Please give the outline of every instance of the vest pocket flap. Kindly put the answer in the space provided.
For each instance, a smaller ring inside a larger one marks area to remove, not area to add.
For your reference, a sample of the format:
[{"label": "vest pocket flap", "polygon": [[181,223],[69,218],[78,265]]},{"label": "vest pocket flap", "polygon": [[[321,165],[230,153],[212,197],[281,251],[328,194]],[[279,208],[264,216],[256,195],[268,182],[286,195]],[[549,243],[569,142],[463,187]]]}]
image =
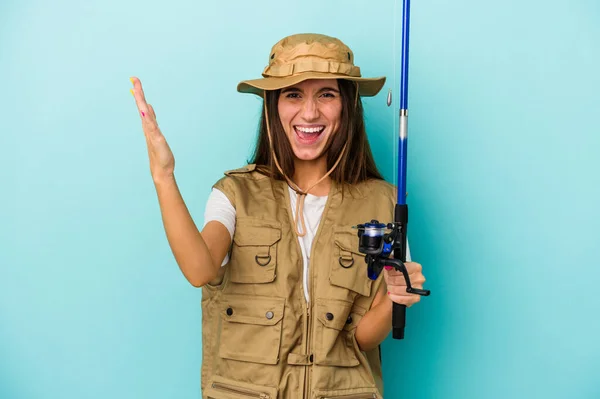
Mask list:
[{"label": "vest pocket flap", "polygon": [[223,308],[221,313],[224,320],[234,323],[251,324],[269,326],[277,324],[282,320],[283,316],[285,299],[281,298],[264,298],[254,297],[250,299],[249,297],[240,295],[229,295],[223,298]]},{"label": "vest pocket flap", "polygon": [[233,240],[237,246],[271,246],[280,240],[281,236],[281,228],[271,224],[261,223],[254,221],[250,224],[239,221],[239,228],[235,229]]},{"label": "vest pocket flap", "polygon": [[353,323],[350,316],[353,303],[348,301],[332,299],[317,299],[315,306],[316,317],[318,321],[315,326],[314,347],[314,361],[316,365],[325,366],[352,367],[356,366],[360,363],[357,357],[358,350],[355,342],[353,330],[346,331],[345,326]]},{"label": "vest pocket flap", "polygon": [[358,324],[364,315],[366,314],[367,310],[357,305],[354,305],[348,317],[344,326],[344,330],[346,331],[350,331],[354,329],[358,326]]},{"label": "vest pocket flap", "polygon": [[280,223],[276,221],[260,219],[252,217],[240,217],[236,222],[236,229],[234,233],[229,265],[231,282],[245,284],[262,284],[274,282],[276,275],[278,245],[282,232]]},{"label": "vest pocket flap", "polygon": [[350,311],[352,307],[352,303],[343,301],[330,299],[326,300],[322,299],[318,299],[316,303],[317,318],[325,327],[341,331],[349,322],[352,323],[350,316]]},{"label": "vest pocket flap", "polygon": [[[274,365],[278,363],[281,344],[281,339],[285,299],[276,297],[253,296],[228,294],[222,297],[219,356],[224,359]],[[232,364],[227,367],[237,367]]]},{"label": "vest pocket flap", "polygon": [[278,395],[278,388],[263,386],[249,383],[236,381],[216,375],[215,375],[207,386],[204,398],[221,399],[228,399],[237,398],[241,399],[254,398],[277,399]]},{"label": "vest pocket flap", "polygon": [[363,257],[365,255],[359,252],[359,247],[358,230],[350,228],[334,228],[334,243],[339,249],[341,251],[353,254]]},{"label": "vest pocket flap", "polygon": [[363,296],[370,296],[372,281],[368,278],[367,269],[367,265],[365,261],[365,255],[358,251],[359,240],[356,230],[349,227],[335,227],[333,235],[334,246],[333,255],[330,261],[330,271],[329,280],[332,285],[348,289]]}]

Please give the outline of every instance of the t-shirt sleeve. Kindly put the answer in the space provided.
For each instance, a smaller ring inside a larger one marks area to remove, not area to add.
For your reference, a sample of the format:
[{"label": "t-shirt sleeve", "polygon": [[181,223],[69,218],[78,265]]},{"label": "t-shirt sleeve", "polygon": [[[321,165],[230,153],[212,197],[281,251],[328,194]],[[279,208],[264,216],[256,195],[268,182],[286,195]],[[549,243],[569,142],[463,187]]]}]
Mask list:
[{"label": "t-shirt sleeve", "polygon": [[[217,221],[221,223],[226,227],[230,234],[231,239],[233,239],[235,229],[236,211],[227,196],[221,191],[215,188],[213,188],[208,198],[205,210],[204,219],[204,227],[211,221]],[[228,251],[221,265],[222,267],[229,262],[230,255]]]}]

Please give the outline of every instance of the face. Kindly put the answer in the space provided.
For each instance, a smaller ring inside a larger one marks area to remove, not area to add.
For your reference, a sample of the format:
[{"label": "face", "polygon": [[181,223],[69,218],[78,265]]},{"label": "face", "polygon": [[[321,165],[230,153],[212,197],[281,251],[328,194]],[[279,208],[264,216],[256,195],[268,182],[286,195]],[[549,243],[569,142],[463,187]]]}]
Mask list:
[{"label": "face", "polygon": [[330,137],[336,133],[340,125],[342,105],[337,79],[318,80],[308,80],[282,90],[278,103],[278,110],[283,127],[288,138],[296,158],[305,161],[317,160],[324,155],[324,149]]}]

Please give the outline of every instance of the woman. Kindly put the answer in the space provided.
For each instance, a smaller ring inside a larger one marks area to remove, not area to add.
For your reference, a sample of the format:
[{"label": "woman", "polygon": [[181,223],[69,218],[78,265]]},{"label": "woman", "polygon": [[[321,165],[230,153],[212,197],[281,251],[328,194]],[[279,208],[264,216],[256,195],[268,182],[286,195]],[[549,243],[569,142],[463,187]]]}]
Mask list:
[{"label": "woman", "polygon": [[[351,50],[338,39],[317,34],[300,34],[284,38],[273,47],[262,79],[240,82],[238,91],[260,95],[265,100],[255,153],[251,164],[229,172],[215,184],[208,202],[203,230],[199,232],[188,212],[174,179],[174,157],[157,125],[154,110],[146,103],[140,80],[132,77],[133,89],[148,147],[151,172],[156,188],[168,240],[180,269],[191,284],[203,288],[203,351],[202,382],[203,398],[296,398],[300,397],[381,398],[382,392],[379,346],[391,329],[392,302],[410,306],[419,301],[419,296],[407,293],[405,280],[399,272],[386,269],[376,281],[368,279],[363,255],[359,254],[357,231],[351,227],[372,219],[391,221],[396,196],[394,188],[382,179],[375,165],[366,136],[360,97],[378,94],[386,78],[362,78]],[[406,262],[413,287],[421,288],[425,280],[418,263]]]}]

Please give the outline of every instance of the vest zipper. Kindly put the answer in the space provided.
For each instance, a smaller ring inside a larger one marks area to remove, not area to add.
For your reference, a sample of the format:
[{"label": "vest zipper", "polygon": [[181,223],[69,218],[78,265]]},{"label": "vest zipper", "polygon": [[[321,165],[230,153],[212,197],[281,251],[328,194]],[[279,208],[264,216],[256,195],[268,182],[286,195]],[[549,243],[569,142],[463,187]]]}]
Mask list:
[{"label": "vest zipper", "polygon": [[245,388],[235,387],[221,383],[212,383],[212,388],[240,395],[249,397],[251,398],[270,399],[270,395],[256,391],[250,390]]},{"label": "vest zipper", "polygon": [[[309,344],[310,326],[311,313],[310,310],[310,304],[306,303],[306,312],[305,335],[305,354],[310,357],[310,350],[311,348]],[[312,366],[305,366],[304,380],[303,399],[309,399],[310,388],[309,381],[310,381],[309,374],[312,370]]]},{"label": "vest zipper", "polygon": [[[309,399],[310,394],[312,391],[312,373],[314,365],[314,353],[312,340],[313,324],[313,320],[311,317],[310,310],[315,302],[316,296],[314,287],[315,285],[313,277],[315,266],[313,263],[309,268],[308,278],[309,280],[309,294],[311,297],[310,303],[307,303],[307,323],[308,327],[307,340],[307,355],[312,357],[311,365],[307,369],[305,377],[305,399]],[[326,223],[327,217],[333,196],[337,188],[335,183],[333,181],[319,222],[319,226],[313,240],[311,251],[309,255],[309,259],[315,259],[314,253],[319,244],[318,239],[320,238],[323,227]]]},{"label": "vest zipper", "polygon": [[[306,307],[306,312],[305,349],[305,355],[311,356],[312,346],[312,326],[313,322],[311,316],[311,303],[314,303],[314,298],[310,299],[314,286],[312,277],[313,273],[314,265],[309,266],[308,276],[304,272],[305,264],[303,267],[303,288]],[[326,219],[333,195],[337,189],[336,183],[332,181],[332,185],[328,195],[317,231],[313,239],[313,243],[310,254],[306,254],[307,259],[314,259],[313,255],[325,221]],[[303,398],[308,399],[311,393],[311,377],[313,361],[310,366],[305,366]],[[287,182],[282,182],[284,197],[288,208],[290,219],[293,226],[293,211],[291,208],[291,203],[288,186]],[[300,242],[300,238],[296,236],[296,247],[300,250],[300,254],[304,261],[303,246]],[[308,282],[304,288],[304,279],[308,277]]]},{"label": "vest zipper", "polygon": [[330,397],[332,396],[320,396],[319,399],[377,399],[377,395],[374,393],[358,393],[356,394],[352,394]]}]

